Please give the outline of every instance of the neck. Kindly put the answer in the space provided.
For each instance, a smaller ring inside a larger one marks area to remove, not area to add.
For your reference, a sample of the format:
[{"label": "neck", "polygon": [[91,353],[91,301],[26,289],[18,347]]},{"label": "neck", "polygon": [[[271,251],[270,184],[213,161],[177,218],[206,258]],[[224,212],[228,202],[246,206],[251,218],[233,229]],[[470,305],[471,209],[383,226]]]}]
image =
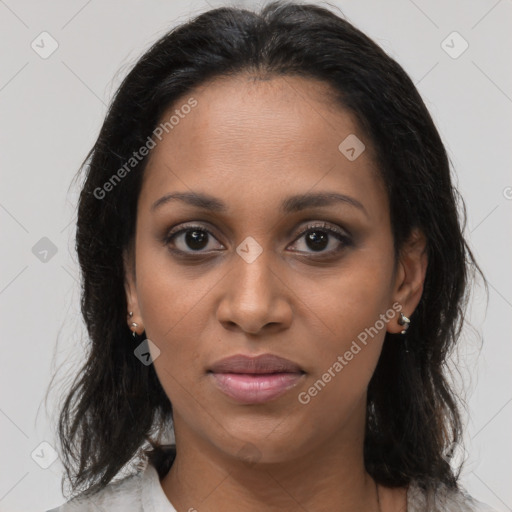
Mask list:
[{"label": "neck", "polygon": [[335,510],[341,512],[384,512],[384,507],[379,508],[376,484],[365,470],[363,456],[363,440],[361,436],[348,439],[336,438],[302,451],[300,456],[276,462],[257,462],[250,464],[228,454],[188,431],[186,436],[180,436],[180,420],[175,415],[175,425],[177,452],[176,458],[170,470],[161,482],[165,494],[178,511],[199,510],[203,512],[238,512],[242,510],[249,512],[259,512],[263,510],[270,512],[295,512],[299,510]]}]

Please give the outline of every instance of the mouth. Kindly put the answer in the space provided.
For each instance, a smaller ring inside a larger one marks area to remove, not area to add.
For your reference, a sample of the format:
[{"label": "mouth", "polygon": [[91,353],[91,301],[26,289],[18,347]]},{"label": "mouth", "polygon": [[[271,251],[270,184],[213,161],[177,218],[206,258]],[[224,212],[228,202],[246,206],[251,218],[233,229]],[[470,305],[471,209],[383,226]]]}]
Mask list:
[{"label": "mouth", "polygon": [[221,360],[213,364],[208,373],[211,377],[214,384],[219,390],[229,397],[240,403],[251,404],[258,404],[265,403],[278,398],[300,383],[306,374],[295,362],[270,354],[264,354],[256,357],[252,357],[239,354]]}]

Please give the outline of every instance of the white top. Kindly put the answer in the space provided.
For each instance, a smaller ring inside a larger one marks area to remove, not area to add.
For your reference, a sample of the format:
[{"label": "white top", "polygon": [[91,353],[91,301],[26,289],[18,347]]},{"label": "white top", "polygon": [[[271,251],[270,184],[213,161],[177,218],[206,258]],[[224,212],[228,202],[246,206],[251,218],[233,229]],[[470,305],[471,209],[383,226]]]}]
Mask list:
[{"label": "white top", "polygon": [[[98,493],[88,498],[72,500],[47,512],[97,512],[101,511],[116,512],[177,512],[163,491],[156,468],[148,462],[142,471],[111,483]],[[408,512],[495,512],[497,511],[469,496],[464,489],[457,491],[446,490],[443,486],[437,493],[435,508],[431,511],[427,511],[424,491],[411,481],[407,494]]]},{"label": "white top", "polygon": [[166,496],[161,486],[159,476],[155,467],[148,463],[143,471],[126,477],[118,481],[109,484],[97,494],[81,500],[75,499],[47,512],[100,512],[177,512]]}]

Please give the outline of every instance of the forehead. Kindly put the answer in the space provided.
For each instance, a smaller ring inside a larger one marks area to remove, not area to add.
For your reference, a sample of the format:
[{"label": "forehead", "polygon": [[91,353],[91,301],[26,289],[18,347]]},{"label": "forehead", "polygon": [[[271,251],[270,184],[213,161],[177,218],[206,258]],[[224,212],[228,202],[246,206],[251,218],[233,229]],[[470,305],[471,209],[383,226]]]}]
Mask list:
[{"label": "forehead", "polygon": [[[332,90],[325,84],[316,80],[292,76],[283,76],[260,79],[248,74],[206,82],[174,103],[161,118],[162,123],[174,116],[174,124],[151,151],[145,173],[141,200],[148,200],[173,189],[234,192],[237,197],[249,200],[260,192],[268,197],[281,194],[283,188],[304,192],[317,186],[323,189],[335,187],[354,193],[359,189],[379,188],[369,142],[361,131],[353,115],[335,103]],[[349,160],[339,149],[340,144],[349,137],[354,136],[364,144],[366,149],[354,160]],[[195,102],[194,108],[184,107]]]}]

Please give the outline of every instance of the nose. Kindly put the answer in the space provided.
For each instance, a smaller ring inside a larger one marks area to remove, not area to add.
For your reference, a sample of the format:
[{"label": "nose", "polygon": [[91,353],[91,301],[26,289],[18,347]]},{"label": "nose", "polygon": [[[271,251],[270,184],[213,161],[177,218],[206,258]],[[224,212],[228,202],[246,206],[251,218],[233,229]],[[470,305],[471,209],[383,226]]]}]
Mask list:
[{"label": "nose", "polygon": [[224,279],[221,288],[222,296],[217,309],[217,318],[226,329],[233,330],[239,329],[245,333],[256,335],[265,332],[282,330],[289,327],[292,317],[292,310],[291,301],[294,294],[286,284],[283,273],[279,271],[278,264],[270,261],[270,251],[263,251],[254,261],[250,262],[239,256],[235,256],[232,269]]}]

